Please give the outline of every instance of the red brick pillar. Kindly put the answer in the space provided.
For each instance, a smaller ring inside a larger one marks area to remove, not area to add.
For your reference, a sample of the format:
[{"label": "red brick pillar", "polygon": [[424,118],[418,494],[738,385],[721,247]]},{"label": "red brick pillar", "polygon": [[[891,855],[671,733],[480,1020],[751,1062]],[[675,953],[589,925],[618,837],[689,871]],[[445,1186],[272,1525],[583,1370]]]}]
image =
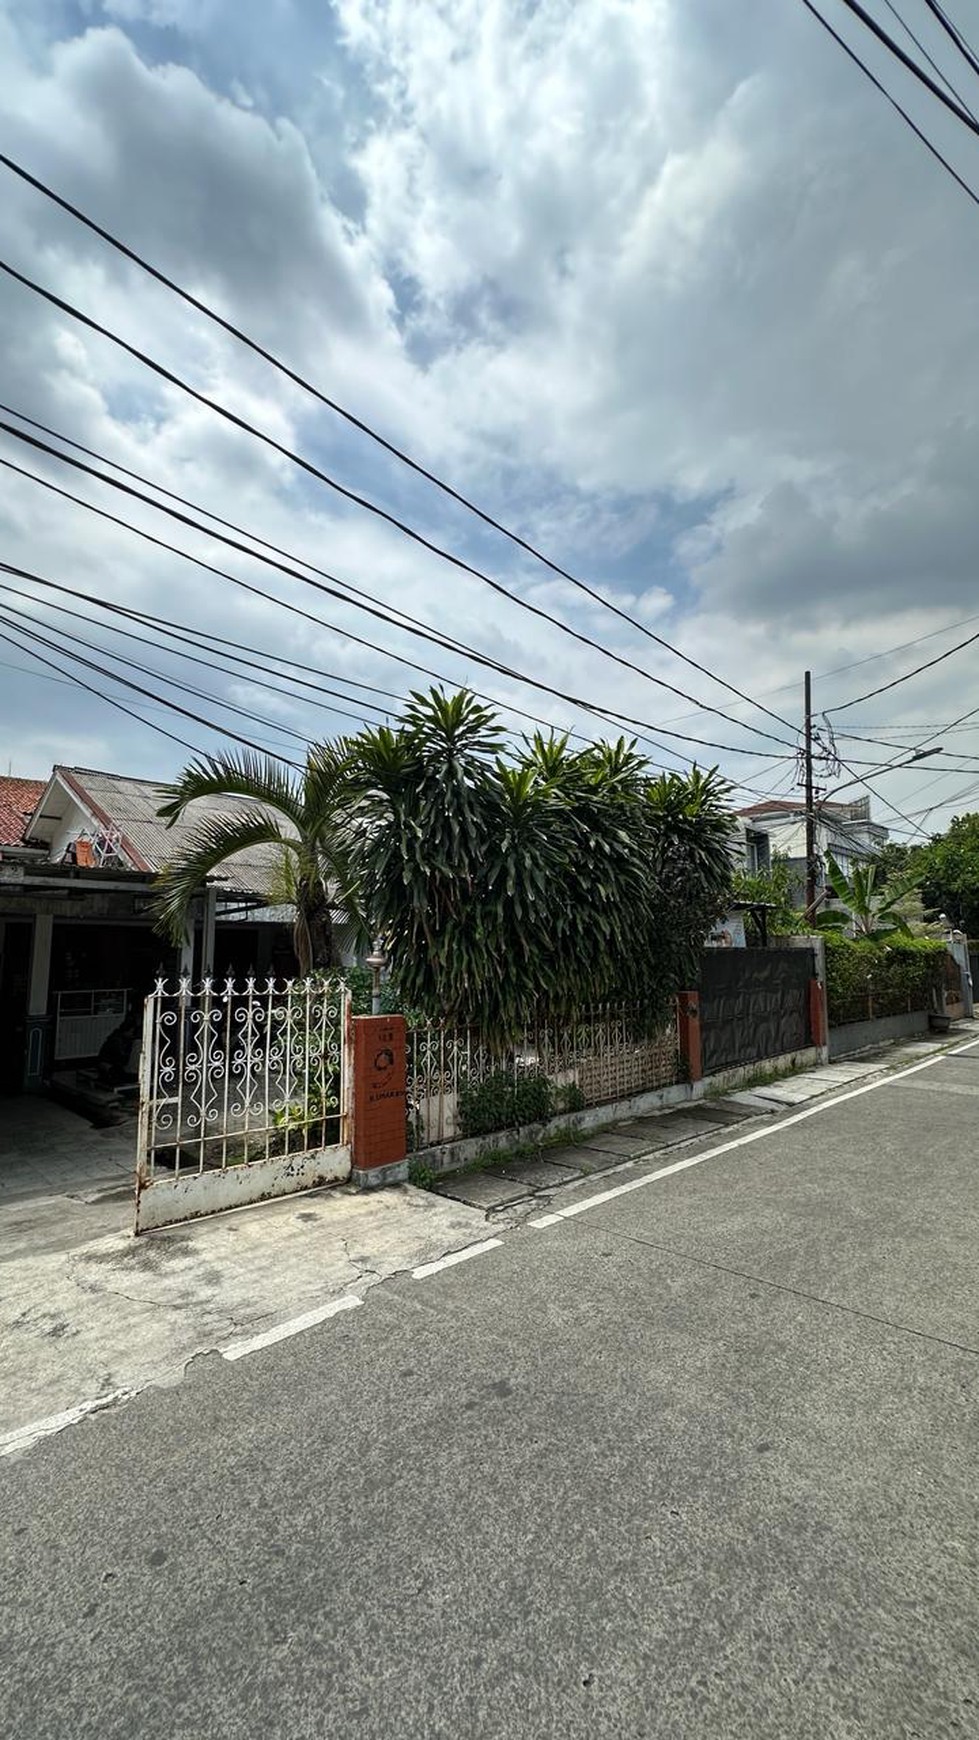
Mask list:
[{"label": "red brick pillar", "polygon": [[692,1082],[699,1081],[703,1077],[701,1043],[699,993],[695,991],[684,991],[677,996],[677,1021],[680,1058],[685,1067],[687,1079]]},{"label": "red brick pillar", "polygon": [[827,1021],[825,987],[818,977],[813,977],[809,982],[809,1012],[811,1043],[814,1047],[825,1047],[827,1043],[828,1025]]},{"label": "red brick pillar", "polygon": [[406,1041],[404,1016],[357,1016],[352,1019],[353,1035],[352,1128],[352,1182],[362,1189],[407,1181],[406,1138]]}]

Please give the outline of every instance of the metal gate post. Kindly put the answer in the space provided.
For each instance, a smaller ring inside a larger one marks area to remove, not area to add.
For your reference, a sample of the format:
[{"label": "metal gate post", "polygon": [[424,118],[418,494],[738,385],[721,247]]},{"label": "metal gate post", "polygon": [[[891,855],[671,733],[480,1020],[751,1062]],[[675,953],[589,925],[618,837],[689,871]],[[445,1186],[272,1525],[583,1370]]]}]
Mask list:
[{"label": "metal gate post", "polygon": [[700,1018],[700,999],[697,991],[684,991],[677,996],[677,1023],[679,1054],[686,1073],[686,1078],[692,1083],[701,1080],[703,1075]]}]

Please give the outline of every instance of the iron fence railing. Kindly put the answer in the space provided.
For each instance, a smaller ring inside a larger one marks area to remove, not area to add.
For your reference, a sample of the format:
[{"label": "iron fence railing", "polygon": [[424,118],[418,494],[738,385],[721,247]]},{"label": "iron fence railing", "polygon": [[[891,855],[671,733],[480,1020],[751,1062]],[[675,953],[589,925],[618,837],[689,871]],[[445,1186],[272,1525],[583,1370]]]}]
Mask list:
[{"label": "iron fence railing", "polygon": [[409,1025],[407,1037],[407,1097],[410,1147],[417,1149],[462,1137],[521,1127],[560,1113],[617,1101],[678,1082],[681,1078],[675,1018],[655,1034],[644,1034],[640,1019],[627,1010],[596,1009],[567,1020],[540,1020],[521,1029],[509,1045],[491,1045],[475,1030],[432,1022]]},{"label": "iron fence railing", "polygon": [[348,1088],[344,1046],[349,992],[338,978],[277,982],[205,980],[196,988],[184,977],[172,986],[160,979],[145,1004],[140,1074],[138,1161],[141,1177],[151,1179],[158,1168],[177,1174],[220,1168],[332,1146],[346,1140]]}]

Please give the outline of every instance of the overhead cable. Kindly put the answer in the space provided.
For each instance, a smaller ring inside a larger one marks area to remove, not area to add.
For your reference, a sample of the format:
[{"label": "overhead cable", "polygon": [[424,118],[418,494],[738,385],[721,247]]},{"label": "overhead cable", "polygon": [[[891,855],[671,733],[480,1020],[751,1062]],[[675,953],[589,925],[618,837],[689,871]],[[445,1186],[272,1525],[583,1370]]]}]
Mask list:
[{"label": "overhead cable", "polygon": [[[659,728],[608,707],[598,706],[520,672],[436,630],[406,621],[395,621],[384,606],[363,602],[369,595],[331,577],[333,584],[326,584],[271,556],[266,556],[224,533],[193,519],[185,513],[88,464],[0,420],[0,430],[131,497],[258,562],[283,573],[309,587],[408,634],[463,656],[510,679],[523,683],[612,722],[621,722],[645,732]],[[270,595],[239,578],[120,518],[30,472],[23,472],[28,478],[142,538],[269,601]],[[771,752],[718,743],[686,734],[669,731],[665,734],[699,746],[720,749],[733,754],[770,758]],[[321,624],[319,619],[273,596],[270,601],[344,635],[349,632],[334,625]],[[387,657],[387,649],[352,634],[348,637]],[[649,738],[650,742],[662,753],[682,754]],[[0,459],[0,463],[19,471],[11,462]]]},{"label": "overhead cable", "polygon": [[959,173],[898,100],[877,77],[845,39],[819,10],[812,0],[801,0],[801,2],[902,119],[934,158],[947,172],[972,202],[979,207],[979,195]]},{"label": "overhead cable", "polygon": [[[250,336],[151,263],[131,247],[5,153],[0,153],[0,163],[181,299],[264,360],[297,387],[306,392],[496,532],[668,652],[782,725],[791,724],[677,647],[575,575],[413,458],[366,422],[319,389]],[[402,533],[417,540],[430,550],[514,598],[505,588],[436,545],[372,501],[353,492],[314,468],[314,475],[369,512],[379,515]],[[148,359],[126,346],[140,360],[152,367]],[[195,394],[215,409],[224,409]],[[234,419],[242,427],[248,427],[241,419]]]},{"label": "overhead cable", "polygon": [[482,570],[439,545],[386,510],[343,485],[312,462],[215,399],[210,398],[181,377],[61,297],[0,258],[0,271],[91,330],[95,331],[173,386],[283,457],[355,505],[369,510],[437,557],[490,587],[493,591],[539,619],[550,623],[574,640],[651,683],[743,729],[777,742],[785,742],[761,727],[733,718],[722,710],[694,696],[593,639],[530,600],[523,598]]}]

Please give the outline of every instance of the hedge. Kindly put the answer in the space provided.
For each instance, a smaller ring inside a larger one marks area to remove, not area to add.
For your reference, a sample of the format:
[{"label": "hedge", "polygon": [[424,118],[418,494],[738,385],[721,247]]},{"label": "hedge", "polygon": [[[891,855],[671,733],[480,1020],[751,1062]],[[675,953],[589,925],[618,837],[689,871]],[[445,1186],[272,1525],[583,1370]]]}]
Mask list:
[{"label": "hedge", "polygon": [[899,937],[885,941],[856,940],[827,933],[825,939],[829,1023],[831,1027],[876,1017],[944,1007],[944,943],[927,938]]}]

